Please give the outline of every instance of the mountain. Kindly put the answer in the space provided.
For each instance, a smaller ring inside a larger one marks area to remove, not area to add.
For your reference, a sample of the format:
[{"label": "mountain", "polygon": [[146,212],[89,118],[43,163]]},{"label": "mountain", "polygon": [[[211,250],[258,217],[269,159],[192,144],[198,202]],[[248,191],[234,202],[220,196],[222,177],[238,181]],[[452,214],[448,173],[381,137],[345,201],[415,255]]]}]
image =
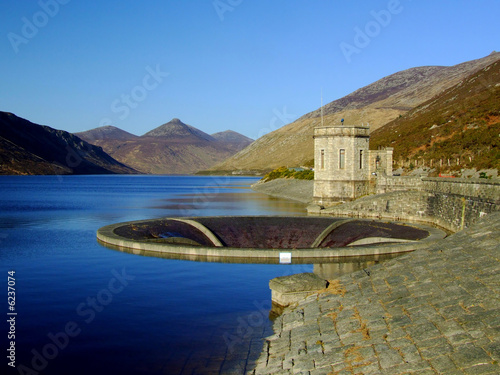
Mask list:
[{"label": "mountain", "polygon": [[[223,139],[217,135],[214,137],[190,125],[185,124],[180,120],[175,118],[170,121],[140,136],[135,136],[116,128],[107,130],[100,128],[77,134],[86,140],[101,147],[108,153],[118,160],[132,167],[145,173],[160,174],[187,174],[211,167],[215,164],[233,155],[248,144],[241,141],[237,144]],[[241,139],[242,135],[234,132],[233,139]]]},{"label": "mountain", "polygon": [[225,144],[228,148],[233,149],[235,153],[243,149],[252,143],[254,140],[239,133],[231,130],[226,130],[226,131],[215,133],[211,135],[214,139],[221,143]]},{"label": "mountain", "polygon": [[83,132],[75,133],[74,134],[90,143],[95,140],[118,140],[122,141],[133,140],[139,137],[113,126],[104,126],[98,128],[92,129],[88,131]]},{"label": "mountain", "polygon": [[0,112],[0,174],[104,174],[127,173],[138,173],[134,170],[117,161],[107,154],[101,148],[84,141],[71,133],[36,124],[8,112]]},{"label": "mountain", "polygon": [[[483,68],[500,59],[500,53],[495,52],[486,57],[449,67],[439,66],[416,67],[399,72],[383,78],[344,97],[327,104],[323,108],[324,117],[323,122],[325,126],[340,123],[341,118],[346,119],[346,124],[369,124],[373,131],[404,114],[409,110],[430,99],[444,90],[457,84],[471,74]],[[251,170],[264,172],[282,166],[289,166],[312,165],[313,155],[313,128],[321,125],[321,108],[301,117],[292,123],[265,135],[232,157],[209,169],[214,173],[218,171],[232,171]]]},{"label": "mountain", "polygon": [[158,127],[144,134],[144,137],[157,137],[168,138],[171,140],[186,141],[190,142],[207,141],[211,142],[216,140],[213,137],[194,127],[186,124],[176,118],[174,118],[169,122]]},{"label": "mountain", "polygon": [[371,147],[376,148],[383,145],[394,147],[394,158],[397,167],[412,165],[423,165],[437,167],[442,166],[442,170],[449,170],[466,168],[487,169],[500,169],[500,59],[475,73],[440,94],[411,110],[404,115],[373,132],[371,136]]}]

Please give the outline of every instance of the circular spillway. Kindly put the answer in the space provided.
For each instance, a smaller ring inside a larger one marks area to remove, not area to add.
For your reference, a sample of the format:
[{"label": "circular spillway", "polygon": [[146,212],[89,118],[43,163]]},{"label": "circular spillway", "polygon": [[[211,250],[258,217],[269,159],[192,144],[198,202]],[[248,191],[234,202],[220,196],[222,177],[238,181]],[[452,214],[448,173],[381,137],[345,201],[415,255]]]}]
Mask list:
[{"label": "circular spillway", "polygon": [[308,217],[242,216],[238,217],[203,217],[154,219],[114,224],[100,228],[97,233],[98,241],[107,247],[142,255],[150,255],[171,258],[237,262],[278,263],[285,253],[293,263],[305,263],[313,261],[326,261],[339,258],[380,256],[412,251],[435,240],[446,237],[446,233],[436,228],[422,225],[357,219]]}]

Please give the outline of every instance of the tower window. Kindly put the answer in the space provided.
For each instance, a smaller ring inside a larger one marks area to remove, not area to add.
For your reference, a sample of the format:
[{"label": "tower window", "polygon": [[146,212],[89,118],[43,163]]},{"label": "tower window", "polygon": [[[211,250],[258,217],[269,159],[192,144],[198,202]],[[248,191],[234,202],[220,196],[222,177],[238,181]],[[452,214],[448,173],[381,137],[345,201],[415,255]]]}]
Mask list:
[{"label": "tower window", "polygon": [[339,169],[345,169],[345,149],[340,149],[339,158]]},{"label": "tower window", "polygon": [[324,165],[325,161],[325,150],[323,149],[321,149],[320,156],[320,169],[324,169],[325,163]]},{"label": "tower window", "polygon": [[363,169],[363,150],[360,150],[360,157],[359,168],[362,169]]}]

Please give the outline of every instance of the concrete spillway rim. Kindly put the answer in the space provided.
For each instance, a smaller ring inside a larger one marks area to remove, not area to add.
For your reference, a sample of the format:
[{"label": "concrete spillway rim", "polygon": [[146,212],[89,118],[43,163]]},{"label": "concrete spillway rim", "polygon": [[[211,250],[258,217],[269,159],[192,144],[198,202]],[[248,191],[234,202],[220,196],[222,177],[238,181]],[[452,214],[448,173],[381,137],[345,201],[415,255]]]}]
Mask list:
[{"label": "concrete spillway rim", "polygon": [[318,248],[322,241],[335,229],[336,229],[346,223],[354,221],[356,219],[346,219],[334,222],[327,227],[315,240],[310,247],[314,248]]},{"label": "concrete spillway rim", "polygon": [[188,219],[174,218],[169,218],[169,220],[172,220],[182,222],[190,225],[199,230],[211,241],[214,246],[219,247],[224,247],[224,246],[212,231],[211,231],[202,224],[196,221]]},{"label": "concrete spillway rim", "polygon": [[[396,223],[400,225],[406,225],[423,229],[429,232],[429,236],[419,241],[391,244],[380,244],[348,247],[326,248],[274,249],[248,248],[214,247],[193,246],[182,244],[157,243],[144,240],[134,240],[117,235],[114,231],[117,227],[133,224],[152,222],[160,220],[175,220],[180,221],[193,219],[191,218],[166,218],[158,219],[140,220],[112,224],[101,228],[97,231],[97,238],[104,246],[108,245],[121,249],[128,249],[134,252],[168,254],[189,257],[201,257],[254,259],[259,260],[265,259],[274,260],[279,259],[280,253],[285,252],[291,253],[293,259],[324,259],[329,260],[339,258],[364,257],[395,254],[409,252],[428,246],[432,242],[446,237],[446,233],[440,229],[420,224]],[[384,221],[392,223],[392,221]]]}]

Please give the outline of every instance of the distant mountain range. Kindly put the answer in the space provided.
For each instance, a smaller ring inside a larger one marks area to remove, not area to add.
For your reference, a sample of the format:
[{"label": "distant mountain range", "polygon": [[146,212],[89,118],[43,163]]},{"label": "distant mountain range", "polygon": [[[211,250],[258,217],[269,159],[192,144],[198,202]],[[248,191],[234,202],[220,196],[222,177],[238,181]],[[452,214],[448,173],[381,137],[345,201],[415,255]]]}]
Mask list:
[{"label": "distant mountain range", "polygon": [[144,173],[163,174],[187,174],[208,168],[248,146],[253,140],[233,131],[227,131],[211,135],[175,119],[152,130],[142,136],[137,136],[112,126],[106,126],[75,134],[34,123],[7,112],[0,112],[0,174],[116,174]]},{"label": "distant mountain range", "polygon": [[[378,133],[376,130],[405,114],[414,108],[432,99],[446,90],[458,86],[470,76],[498,61],[500,57],[500,53],[494,52],[488,56],[450,67],[436,66],[418,67],[402,71],[383,78],[344,97],[327,104],[323,108],[323,125],[339,124],[343,117],[346,124],[369,124],[374,136],[374,144],[397,147],[398,143],[386,133]],[[302,116],[294,122],[263,136],[235,155],[211,168],[209,173],[253,171],[260,173],[282,166],[290,166],[313,165],[313,129],[321,124],[321,108]],[[456,111],[461,105],[464,112],[469,110],[467,106],[472,105],[464,96],[459,96],[460,100],[455,101]],[[399,142],[409,137],[414,137],[416,133],[405,130],[397,135]],[[489,102],[491,113],[497,113],[499,100]],[[399,150],[395,151],[397,156],[406,157],[414,152],[408,149],[398,154]],[[390,124],[392,133],[403,122],[394,122]],[[447,121],[453,117],[454,113],[442,113],[442,117]],[[491,96],[497,91],[488,89],[483,93]],[[487,76],[493,81],[493,87],[499,83],[494,76]],[[413,122],[409,119],[405,124],[407,130]],[[488,124],[496,118],[493,114]]]},{"label": "distant mountain range", "polygon": [[36,124],[7,112],[0,112],[0,174],[107,174],[138,173],[135,170],[117,161],[104,152],[101,148],[84,141],[71,133]]},{"label": "distant mountain range", "polygon": [[188,174],[203,170],[207,173],[262,173],[281,166],[313,166],[313,130],[315,126],[338,124],[343,117],[346,124],[369,124],[372,133],[371,147],[394,146],[394,160],[401,164],[416,160],[427,162],[440,160],[457,159],[460,167],[477,168],[500,168],[499,136],[500,128],[500,53],[494,52],[490,56],[449,67],[436,66],[418,67],[392,74],[324,106],[322,120],[320,108],[277,130],[254,141],[231,130],[210,135],[175,118],[141,136],[134,135],[115,127],[107,126],[73,134],[36,124],[6,112],[0,112],[0,174],[56,174],[125,173]]},{"label": "distant mountain range", "polygon": [[134,135],[112,126],[102,127],[75,134],[90,143],[101,147],[112,157],[129,166],[144,173],[161,174],[189,174],[212,166],[233,155],[250,144],[253,140],[233,131],[227,131],[210,135],[192,126],[186,124],[175,118],[170,121],[140,136]]}]

